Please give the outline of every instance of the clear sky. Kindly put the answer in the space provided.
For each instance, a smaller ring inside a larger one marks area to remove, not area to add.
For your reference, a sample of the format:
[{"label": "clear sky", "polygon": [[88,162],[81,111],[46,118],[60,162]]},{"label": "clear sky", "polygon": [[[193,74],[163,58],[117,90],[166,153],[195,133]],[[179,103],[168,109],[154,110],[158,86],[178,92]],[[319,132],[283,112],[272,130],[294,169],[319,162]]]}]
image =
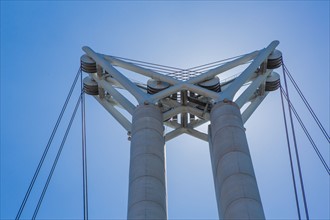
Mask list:
[{"label": "clear sky", "polygon": [[[1,1],[1,219],[14,219],[42,154],[80,63],[81,47],[86,45],[98,52],[173,66],[187,68],[265,48],[272,40],[279,40],[285,63],[329,133],[329,1],[218,1],[172,1],[168,2],[130,1]],[[90,219],[126,219],[128,186],[129,144],[125,130],[91,97],[86,97],[88,163],[89,209]],[[269,95],[245,125],[252,158],[266,217],[270,219],[297,219],[282,114],[279,90]],[[168,211],[169,219],[217,219],[217,213],[209,154],[208,144],[189,136],[184,135],[166,143],[167,157]],[[76,119],[38,215],[39,219],[81,219],[83,215],[82,208],[82,187],[80,122]],[[296,126],[298,143],[308,205],[311,219],[329,219],[330,196],[329,187],[329,178],[308,141],[302,134],[301,129]],[[23,213],[22,218],[31,218],[38,198],[64,131],[64,124],[51,149],[49,156]],[[292,91],[292,100],[328,164],[330,146],[317,128],[296,94]],[[69,108],[71,112],[78,96],[76,92]],[[69,112],[63,121],[68,122]]]}]

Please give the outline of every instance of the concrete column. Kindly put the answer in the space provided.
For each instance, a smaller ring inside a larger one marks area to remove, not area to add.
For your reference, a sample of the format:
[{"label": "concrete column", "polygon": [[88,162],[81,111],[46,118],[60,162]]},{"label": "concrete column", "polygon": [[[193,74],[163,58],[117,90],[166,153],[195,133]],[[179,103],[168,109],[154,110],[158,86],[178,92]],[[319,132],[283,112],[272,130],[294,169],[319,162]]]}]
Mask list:
[{"label": "concrete column", "polygon": [[165,165],[165,148],[164,129],[162,117],[162,114],[159,108],[153,105],[139,105],[133,113],[130,159],[129,184],[128,209],[127,219],[167,219],[167,201],[166,188]]},{"label": "concrete column", "polygon": [[264,213],[260,197],[250,154],[240,111],[237,105],[232,102],[220,102],[212,108],[210,118],[211,124],[209,128],[209,135],[210,151],[218,209],[220,219],[265,219]]}]

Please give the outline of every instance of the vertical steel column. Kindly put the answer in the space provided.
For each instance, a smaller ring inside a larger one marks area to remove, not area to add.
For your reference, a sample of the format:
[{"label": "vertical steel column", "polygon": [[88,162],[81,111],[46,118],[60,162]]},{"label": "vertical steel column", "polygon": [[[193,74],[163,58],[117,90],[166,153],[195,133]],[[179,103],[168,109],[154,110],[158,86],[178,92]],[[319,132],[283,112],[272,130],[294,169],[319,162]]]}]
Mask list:
[{"label": "vertical steel column", "polygon": [[209,138],[211,159],[219,216],[220,219],[265,219],[264,213],[254,172],[251,158],[240,112],[240,110],[236,104],[232,102],[220,102],[213,107],[211,111],[211,123],[209,131]]},{"label": "vertical steel column", "polygon": [[[187,113],[183,113],[182,111],[181,116],[181,126],[185,128],[187,127],[188,121],[188,115]],[[187,91],[181,91],[181,102],[182,106],[187,106]]]},{"label": "vertical steel column", "polygon": [[162,113],[159,108],[153,105],[140,105],[135,110],[133,114],[130,160],[129,185],[128,208],[127,219],[167,219],[167,205],[165,167],[165,145],[163,121]]}]

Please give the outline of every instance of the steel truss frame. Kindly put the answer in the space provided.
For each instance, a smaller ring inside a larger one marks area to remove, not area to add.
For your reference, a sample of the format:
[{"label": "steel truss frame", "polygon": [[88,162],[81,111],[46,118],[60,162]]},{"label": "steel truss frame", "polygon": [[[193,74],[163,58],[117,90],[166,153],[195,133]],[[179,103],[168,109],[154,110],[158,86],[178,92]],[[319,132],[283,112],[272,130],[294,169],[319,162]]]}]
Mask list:
[{"label": "steel truss frame", "polygon": [[[126,90],[135,98],[139,105],[147,104],[152,104],[161,106],[166,105],[168,110],[163,112],[163,116],[164,124],[174,129],[165,134],[165,140],[168,141],[184,133],[195,137],[205,141],[209,141],[208,135],[200,131],[196,130],[196,128],[208,122],[210,118],[208,107],[225,100],[233,101],[241,108],[243,123],[245,123],[267,95],[268,93],[265,89],[265,80],[272,74],[273,70],[266,68],[268,58],[278,45],[280,41],[273,41],[265,48],[250,53],[216,67],[196,76],[184,81],[179,80],[150,69],[107,55],[97,53],[87,46],[83,46],[83,50],[96,64],[97,72],[88,74],[98,85],[99,95],[94,95],[95,99],[113,116],[130,135],[132,126],[131,119],[119,111],[118,107],[124,109],[132,116],[136,106],[120,92],[120,88]],[[241,74],[231,81],[226,83],[221,92],[218,93],[199,86],[198,84],[243,64],[247,64],[251,62]],[[114,67],[119,67],[136,73],[154,80],[165,82],[171,85],[167,88],[154,94],[148,94],[140,84],[133,82]],[[177,93],[184,94],[188,91],[201,95],[207,99],[204,109],[197,108],[198,105],[193,102],[185,101],[179,102],[169,98],[172,94]],[[246,82],[250,82],[246,89],[234,100],[234,97],[241,88]],[[188,113],[198,117],[196,120],[188,120]],[[181,121],[171,119],[181,113]]]}]

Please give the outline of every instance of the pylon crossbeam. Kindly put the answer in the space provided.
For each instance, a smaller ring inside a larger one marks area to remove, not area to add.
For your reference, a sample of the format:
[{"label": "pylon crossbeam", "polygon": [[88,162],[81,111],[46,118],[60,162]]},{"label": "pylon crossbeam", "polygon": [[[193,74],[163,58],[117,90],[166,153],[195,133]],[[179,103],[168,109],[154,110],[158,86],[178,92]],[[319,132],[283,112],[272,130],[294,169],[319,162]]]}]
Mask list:
[{"label": "pylon crossbeam", "polygon": [[197,109],[193,106],[177,106],[170,110],[164,113],[163,112],[163,117],[164,121],[166,121],[173,117],[173,116],[177,115],[181,113],[189,113],[199,117],[200,118],[205,118],[205,113],[201,110]]},{"label": "pylon crossbeam", "polygon": [[[153,70],[128,62],[121,60],[111,56],[97,53],[87,46],[82,48],[90,58],[96,62],[98,73],[90,73],[90,77],[94,79],[97,83],[99,88],[103,88],[110,97],[104,99],[100,94],[97,99],[116,119],[126,130],[130,131],[130,126],[127,122],[131,120],[123,115],[116,107],[120,107],[124,109],[132,115],[136,107],[133,103],[126,98],[118,89],[124,89],[130,93],[136,99],[139,104],[150,104],[159,105],[163,113],[164,124],[175,129],[168,136],[167,140],[180,134],[186,133],[203,140],[207,140],[204,133],[191,130],[209,121],[210,115],[210,110],[215,103],[225,100],[235,101],[240,108],[249,102],[249,106],[244,110],[242,118],[244,122],[248,119],[263,99],[255,97],[264,96],[265,85],[266,78],[272,74],[272,70],[266,69],[267,59],[279,43],[278,41],[274,41],[264,49],[244,55],[205,72],[191,75],[188,68],[180,74],[189,74],[188,78],[184,76],[180,81],[177,76],[164,75]],[[241,74],[226,83],[221,92],[212,91],[199,85],[199,84],[229,70],[241,65],[246,64],[252,61]],[[133,82],[118,70],[114,67],[119,67],[139,74],[161,82],[168,83],[170,86],[153,94],[146,93],[147,87],[138,83]],[[247,81],[252,83],[234,100],[234,96]],[[204,97],[200,99],[188,96],[191,93]],[[169,98],[174,94],[182,95],[175,100]],[[188,119],[191,114],[193,119]],[[179,117],[173,121],[173,117]]]},{"label": "pylon crossbeam", "polygon": [[164,123],[164,124],[173,129],[175,129],[182,128],[181,124],[180,124],[176,121],[167,121],[165,122]]},{"label": "pylon crossbeam", "polygon": [[208,142],[208,135],[204,133],[194,129],[190,128],[186,128],[185,131],[185,133],[197,138],[202,140]]},{"label": "pylon crossbeam", "polygon": [[210,117],[208,113],[206,119],[202,119],[196,120],[192,122],[188,125],[190,128],[196,128],[208,122],[209,122]]}]

